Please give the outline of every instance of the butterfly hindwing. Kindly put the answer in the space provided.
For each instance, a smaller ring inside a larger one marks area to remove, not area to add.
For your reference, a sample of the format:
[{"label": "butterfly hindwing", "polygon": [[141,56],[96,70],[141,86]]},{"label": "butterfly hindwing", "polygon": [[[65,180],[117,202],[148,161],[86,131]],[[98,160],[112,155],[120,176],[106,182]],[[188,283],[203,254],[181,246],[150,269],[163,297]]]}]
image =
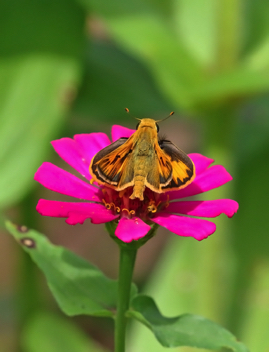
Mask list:
[{"label": "butterfly hindwing", "polygon": [[167,140],[159,140],[159,144],[164,154],[166,154],[170,161],[173,170],[172,175],[171,182],[163,186],[162,189],[164,191],[175,189],[180,189],[185,187],[192,182],[195,177],[195,169],[194,165],[192,161],[188,156],[188,155],[174,145],[171,141]]}]

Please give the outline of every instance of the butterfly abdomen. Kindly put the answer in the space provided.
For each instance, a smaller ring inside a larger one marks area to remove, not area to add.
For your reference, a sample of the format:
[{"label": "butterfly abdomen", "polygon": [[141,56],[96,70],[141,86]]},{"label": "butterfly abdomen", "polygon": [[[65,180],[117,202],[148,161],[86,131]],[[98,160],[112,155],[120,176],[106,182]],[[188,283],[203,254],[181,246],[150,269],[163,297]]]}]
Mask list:
[{"label": "butterfly abdomen", "polygon": [[145,182],[148,172],[145,161],[145,158],[142,157],[138,158],[134,169],[134,181],[133,192],[131,196],[129,197],[132,199],[138,198],[142,201],[144,199],[143,195],[145,188]]}]

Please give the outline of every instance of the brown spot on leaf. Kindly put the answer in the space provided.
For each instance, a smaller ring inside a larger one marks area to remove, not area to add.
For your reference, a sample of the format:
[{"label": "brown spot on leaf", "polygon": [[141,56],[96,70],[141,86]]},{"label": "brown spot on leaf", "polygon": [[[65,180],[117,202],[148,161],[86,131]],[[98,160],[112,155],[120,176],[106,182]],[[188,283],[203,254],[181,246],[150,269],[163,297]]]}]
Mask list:
[{"label": "brown spot on leaf", "polygon": [[34,248],[36,247],[36,243],[33,239],[25,237],[26,238],[22,238],[20,241],[22,245],[28,248]]},{"label": "brown spot on leaf", "polygon": [[18,231],[22,233],[24,233],[28,232],[28,228],[24,225],[18,225],[17,228]]}]

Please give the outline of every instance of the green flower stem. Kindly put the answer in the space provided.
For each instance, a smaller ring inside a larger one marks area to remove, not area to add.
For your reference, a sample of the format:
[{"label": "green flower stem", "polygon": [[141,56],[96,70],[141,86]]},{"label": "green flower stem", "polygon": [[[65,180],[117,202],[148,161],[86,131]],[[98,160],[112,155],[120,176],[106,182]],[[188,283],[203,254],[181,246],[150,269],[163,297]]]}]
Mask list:
[{"label": "green flower stem", "polygon": [[118,291],[118,297],[117,312],[115,322],[115,352],[125,352],[125,339],[127,320],[125,314],[129,308],[130,296],[131,287],[133,271],[136,257],[137,249],[132,246],[125,245],[120,247],[120,263],[119,268]]}]

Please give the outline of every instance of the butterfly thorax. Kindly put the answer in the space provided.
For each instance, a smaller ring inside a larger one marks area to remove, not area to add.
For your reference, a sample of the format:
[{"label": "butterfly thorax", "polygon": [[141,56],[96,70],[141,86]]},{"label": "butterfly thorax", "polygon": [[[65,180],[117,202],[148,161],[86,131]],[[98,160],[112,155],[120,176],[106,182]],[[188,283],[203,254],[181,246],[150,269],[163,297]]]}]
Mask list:
[{"label": "butterfly thorax", "polygon": [[137,156],[141,155],[139,156],[149,155],[147,154],[154,150],[153,145],[154,142],[157,141],[157,133],[149,128],[144,128],[140,130],[139,129],[139,134],[138,134],[136,139],[134,142],[136,146],[137,147],[133,150]]}]

